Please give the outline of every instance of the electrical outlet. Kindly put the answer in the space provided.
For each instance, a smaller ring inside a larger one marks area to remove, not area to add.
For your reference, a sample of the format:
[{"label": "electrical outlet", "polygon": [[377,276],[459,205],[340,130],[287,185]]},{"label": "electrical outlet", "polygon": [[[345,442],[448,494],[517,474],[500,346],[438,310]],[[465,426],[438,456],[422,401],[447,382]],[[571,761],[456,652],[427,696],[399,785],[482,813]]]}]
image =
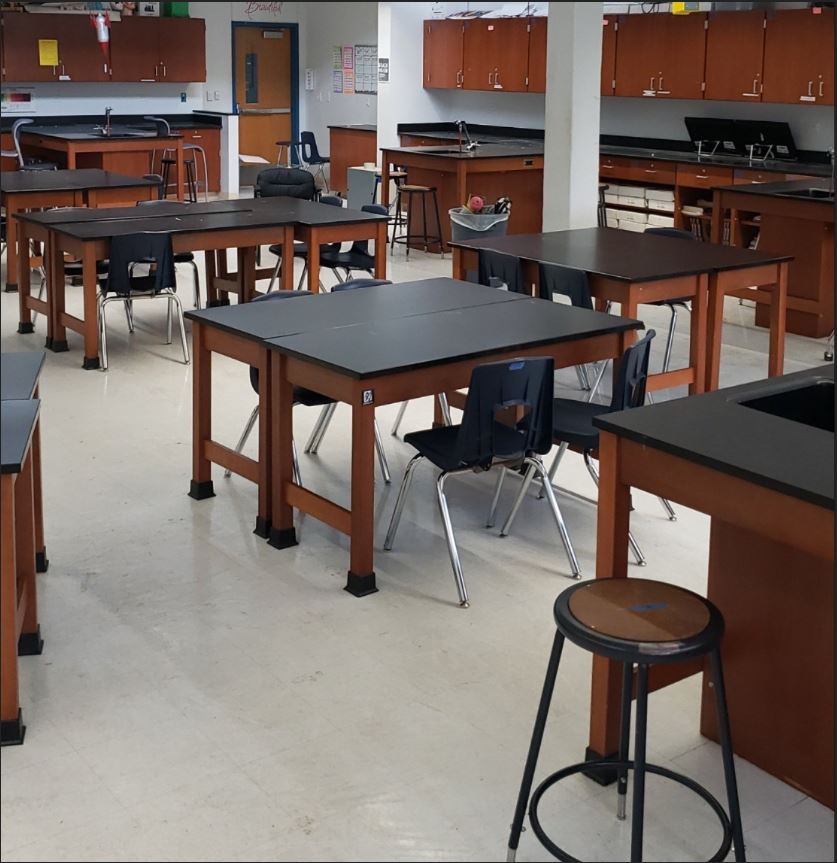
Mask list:
[{"label": "electrical outlet", "polygon": [[187,96],[186,92],[181,92],[180,95],[180,99],[181,103],[185,103],[187,100]]}]

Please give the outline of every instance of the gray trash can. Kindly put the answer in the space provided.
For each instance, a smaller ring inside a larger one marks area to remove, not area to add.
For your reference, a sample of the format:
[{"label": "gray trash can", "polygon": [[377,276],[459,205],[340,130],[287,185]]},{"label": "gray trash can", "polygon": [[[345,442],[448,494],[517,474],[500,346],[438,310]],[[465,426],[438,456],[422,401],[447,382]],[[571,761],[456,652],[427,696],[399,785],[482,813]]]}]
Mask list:
[{"label": "gray trash can", "polygon": [[472,213],[464,208],[458,207],[449,209],[449,214],[451,222],[451,240],[455,242],[474,239],[480,239],[496,235],[506,235],[510,212],[485,214],[481,213]]}]

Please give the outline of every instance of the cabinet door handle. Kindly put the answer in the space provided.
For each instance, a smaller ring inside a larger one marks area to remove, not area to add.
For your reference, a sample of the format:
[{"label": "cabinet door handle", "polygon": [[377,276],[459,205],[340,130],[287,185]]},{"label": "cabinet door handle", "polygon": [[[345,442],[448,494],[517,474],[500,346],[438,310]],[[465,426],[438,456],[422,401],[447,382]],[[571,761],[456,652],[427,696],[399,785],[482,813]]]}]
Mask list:
[{"label": "cabinet door handle", "polygon": [[493,85],[492,78],[493,73],[489,71],[488,76],[488,80],[489,86],[492,86]]},{"label": "cabinet door handle", "polygon": [[195,140],[202,139],[202,135],[192,134],[191,137],[192,140]]},{"label": "cabinet door handle", "polygon": [[707,174],[699,174],[694,176],[697,179],[704,180],[709,179],[709,175]]},{"label": "cabinet door handle", "polygon": [[167,77],[167,69],[165,64],[163,62],[162,66],[163,72],[163,76],[164,78]]},{"label": "cabinet door handle", "polygon": [[658,94],[665,95],[669,95],[672,91],[664,90],[663,87],[663,77],[661,74],[659,81],[659,88],[657,91]]},{"label": "cabinet door handle", "polygon": [[818,96],[822,98],[824,94],[823,90],[824,86],[824,83],[821,79],[819,82],[818,91]]},{"label": "cabinet door handle", "polygon": [[741,96],[749,97],[753,97],[758,98],[760,95],[758,83],[758,75],[753,80],[752,90],[749,92],[742,92]]},{"label": "cabinet door handle", "polygon": [[495,69],[494,76],[495,76],[494,85],[495,89],[499,88],[502,89],[502,85],[500,81],[499,80],[499,71]]},{"label": "cabinet door handle", "polygon": [[650,174],[656,174],[658,170],[654,169],[645,169],[645,173]]},{"label": "cabinet door handle", "polygon": [[810,96],[808,97],[813,96],[812,89],[813,85],[813,81],[809,81],[808,84],[808,90],[807,95]]}]

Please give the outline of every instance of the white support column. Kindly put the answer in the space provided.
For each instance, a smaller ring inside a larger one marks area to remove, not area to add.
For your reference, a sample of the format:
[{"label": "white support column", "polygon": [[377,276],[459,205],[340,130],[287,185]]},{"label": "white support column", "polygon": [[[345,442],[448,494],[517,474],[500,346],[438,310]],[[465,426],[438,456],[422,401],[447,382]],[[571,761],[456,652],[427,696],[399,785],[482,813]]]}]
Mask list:
[{"label": "white support column", "polygon": [[239,116],[231,114],[222,117],[221,148],[221,191],[223,195],[232,198],[238,197],[239,191]]},{"label": "white support column", "polygon": [[543,230],[547,231],[596,226],[597,221],[600,109],[600,80],[603,4],[599,2],[553,2],[548,4],[547,75],[545,106],[545,156],[543,210]]}]

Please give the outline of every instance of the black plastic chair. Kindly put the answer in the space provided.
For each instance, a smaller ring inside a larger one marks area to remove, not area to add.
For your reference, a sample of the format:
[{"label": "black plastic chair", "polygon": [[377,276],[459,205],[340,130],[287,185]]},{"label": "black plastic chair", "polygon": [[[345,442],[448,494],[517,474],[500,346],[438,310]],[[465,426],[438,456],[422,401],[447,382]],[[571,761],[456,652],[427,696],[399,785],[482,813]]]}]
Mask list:
[{"label": "black plastic chair", "polygon": [[[315,438],[318,446],[333,415],[337,403],[334,399],[303,387],[293,386],[293,403],[308,406],[323,406],[324,410],[316,422],[305,451],[315,453],[317,449],[311,450],[310,444]],[[260,302],[306,296],[311,296],[311,292],[304,290],[278,290],[255,296],[251,302]],[[375,426],[376,449],[383,477],[386,483],[390,483],[391,478],[378,427],[376,421]],[[257,402],[247,421],[235,449],[238,454],[242,451],[251,432],[259,413],[259,407]],[[295,443],[292,448],[294,480],[298,485],[302,485]],[[259,393],[259,371],[257,367],[250,367],[250,380],[255,393]],[[228,478],[231,474],[231,470],[225,470],[224,476]],[[374,283],[391,284],[387,281],[379,282]],[[354,287],[365,287],[369,285],[357,285]],[[344,290],[352,289],[344,287]]]},{"label": "black plastic chair", "polygon": [[[552,398],[554,365],[552,358],[527,358],[480,365],[473,370],[461,424],[410,433],[403,439],[418,451],[406,468],[384,544],[385,550],[391,550],[415,467],[425,457],[441,470],[436,482],[437,496],[461,607],[468,607],[469,601],[449,513],[444,487],[448,477],[464,473],[486,471],[495,466],[519,469],[525,466],[541,477],[575,578],[580,577],[580,572],[557,502],[547,479],[541,456],[550,450],[552,442]],[[497,422],[497,410],[519,406],[528,410],[516,428]]]},{"label": "black plastic chair", "polygon": [[[180,264],[186,264],[191,267],[193,276],[194,296],[194,302],[195,308],[199,310],[201,307],[200,290],[200,280],[199,271],[195,259],[194,253],[186,251],[174,253],[173,258],[175,265]],[[187,202],[173,201],[165,201],[165,199],[159,199],[155,200],[143,200],[137,201],[136,206],[153,206],[164,202],[170,205],[180,205],[185,207],[189,205]],[[147,264],[153,264],[152,260],[136,261],[132,266],[132,271],[134,265],[138,263]],[[133,333],[132,322],[129,328]],[[148,175],[149,178],[154,175]],[[160,180],[162,183],[162,176]]]},{"label": "black plastic chair", "polygon": [[324,166],[330,163],[330,156],[324,156],[319,153],[314,133],[310,131],[302,131],[300,137],[300,143],[301,155],[304,162],[308,167],[315,166],[317,169],[317,173],[322,179],[324,190],[329,191],[328,183],[325,175]]},{"label": "black plastic chair", "polygon": [[480,284],[493,287],[499,287],[498,282],[505,283],[511,292],[529,294],[530,292],[525,282],[522,261],[517,257],[486,249],[479,249],[478,254],[478,280]]},{"label": "black plastic chair", "polygon": [[[98,321],[101,345],[102,369],[106,371],[108,367],[107,336],[105,311],[108,304],[117,300],[124,303],[130,331],[133,332],[133,303],[138,300],[163,299],[167,301],[167,331],[166,344],[172,344],[172,304],[176,307],[185,365],[191,362],[180,300],[176,294],[176,284],[170,235],[157,232],[142,232],[128,235],[111,237],[107,279],[100,282],[100,291],[98,297]],[[145,276],[136,277],[132,275],[133,265],[138,262],[153,263],[153,271]]]},{"label": "black plastic chair", "polygon": [[[369,252],[369,240],[355,240],[347,252],[341,252],[339,243],[336,250],[321,251],[320,262],[321,268],[326,268],[332,270],[339,282],[343,282],[339,270],[345,271],[345,276],[347,280],[353,271],[361,271],[373,274],[375,263],[374,255]],[[369,204],[361,207],[361,211],[384,216],[388,214],[387,208],[381,205]],[[338,289],[336,285],[332,290]]]},{"label": "black plastic chair", "polygon": [[[558,398],[553,399],[553,442],[559,445],[559,450],[551,466],[543,489],[549,491],[559,464],[569,446],[582,453],[585,464],[594,482],[598,487],[598,473],[591,460],[599,446],[599,430],[593,424],[594,418],[608,413],[641,407],[645,400],[651,342],[657,333],[651,329],[640,341],[626,349],[618,365],[610,406],[570,399]],[[530,468],[526,475],[500,533],[501,537],[508,535],[522,501],[536,473]],[[638,565],[645,565],[645,559],[633,536],[629,532],[629,542]],[[504,474],[501,474],[495,493],[495,505],[499,495]],[[489,521],[493,522],[494,509]]]}]

